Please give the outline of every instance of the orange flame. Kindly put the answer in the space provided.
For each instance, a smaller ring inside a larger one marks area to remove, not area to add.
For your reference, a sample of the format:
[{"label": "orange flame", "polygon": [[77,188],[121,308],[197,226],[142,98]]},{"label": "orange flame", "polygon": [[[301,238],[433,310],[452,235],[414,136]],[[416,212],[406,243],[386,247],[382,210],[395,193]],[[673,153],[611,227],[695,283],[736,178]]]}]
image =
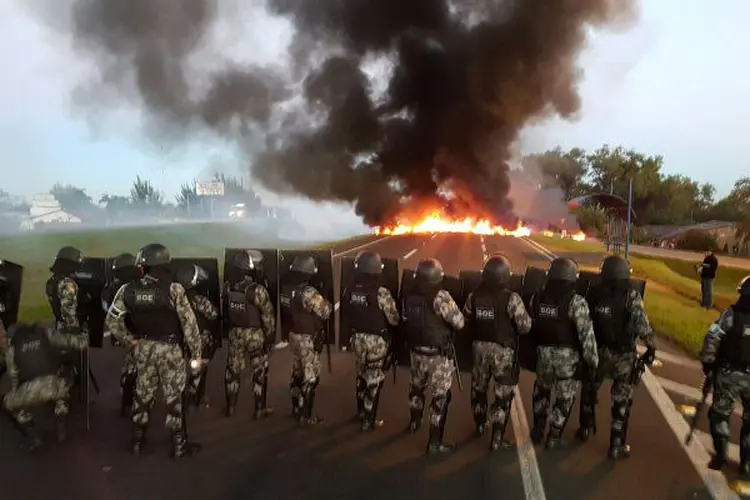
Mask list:
[{"label": "orange flame", "polygon": [[442,218],[438,212],[435,212],[415,224],[410,224],[400,223],[394,226],[388,227],[379,227],[375,228],[375,233],[383,235],[395,235],[421,233],[469,233],[483,235],[505,235],[519,237],[529,236],[532,233],[530,229],[520,224],[513,230],[507,229],[502,226],[496,226],[491,224],[489,220],[470,218],[468,217],[461,220],[453,220]]}]

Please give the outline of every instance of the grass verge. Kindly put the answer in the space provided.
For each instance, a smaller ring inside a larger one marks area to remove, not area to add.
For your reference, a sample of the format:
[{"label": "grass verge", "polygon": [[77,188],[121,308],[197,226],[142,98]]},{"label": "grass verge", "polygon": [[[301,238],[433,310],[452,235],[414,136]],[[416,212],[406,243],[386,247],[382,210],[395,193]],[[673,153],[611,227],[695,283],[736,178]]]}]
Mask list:
[{"label": "grass verge", "polygon": [[204,223],[96,230],[67,233],[30,234],[0,239],[0,258],[15,262],[24,266],[24,279],[20,315],[23,321],[45,320],[52,317],[44,293],[44,285],[50,274],[49,269],[59,248],[68,245],[77,247],[90,257],[111,257],[123,252],[135,253],[142,247],[150,243],[158,242],[167,246],[174,257],[216,257],[222,264],[224,247],[266,247],[287,249],[308,247],[323,248],[360,238],[360,236],[334,242],[296,242],[258,233],[240,223]]},{"label": "grass verge", "polygon": [[[739,281],[747,275],[747,270],[724,266],[720,267],[714,286],[714,309],[706,310],[700,307],[700,283],[694,267],[696,263],[679,259],[668,259],[652,256],[631,256],[631,264],[634,276],[646,280],[653,285],[647,288],[645,302],[654,331],[675,341],[696,354],[701,348],[703,338],[708,327],[718,316],[719,312],[736,301],[736,288]],[[604,246],[595,242],[578,242],[568,239],[540,236],[534,236],[532,239],[554,253],[564,255],[569,254],[585,261],[582,268],[601,259],[605,250]],[[591,259],[586,259],[583,254],[591,254]]]}]

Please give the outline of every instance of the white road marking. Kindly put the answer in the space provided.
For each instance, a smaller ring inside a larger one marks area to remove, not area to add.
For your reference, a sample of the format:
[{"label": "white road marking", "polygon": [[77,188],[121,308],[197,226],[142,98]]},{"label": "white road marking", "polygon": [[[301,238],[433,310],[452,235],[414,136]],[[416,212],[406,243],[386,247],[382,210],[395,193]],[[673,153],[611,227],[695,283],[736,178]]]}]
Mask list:
[{"label": "white road marking", "polygon": [[[713,498],[717,500],[739,500],[740,496],[731,489],[725,476],[719,471],[713,471],[706,466],[712,458],[708,449],[700,439],[693,440],[690,445],[685,445],[685,439],[690,431],[690,427],[660,383],[659,379],[647,367],[642,378],[643,384],[677,438],[678,442],[682,447]],[[556,258],[555,254],[541,245],[527,238],[520,238],[550,261]]]},{"label": "white road marking", "polygon": [[514,403],[511,409],[511,417],[517,449],[525,495],[526,500],[546,500],[545,492],[534,447],[530,439],[530,432],[522,398],[518,386],[514,386]]},{"label": "white road marking", "polygon": [[415,248],[403,256],[403,257],[404,260],[408,259],[414,255],[417,251],[417,249]]},{"label": "white road marking", "polygon": [[382,237],[366,243],[343,251],[342,252],[334,253],[332,257],[340,257],[348,253],[353,252],[360,249],[365,248],[374,244],[379,243],[393,237],[393,235],[389,235]]},{"label": "white road marking", "polygon": [[[695,438],[701,442],[706,449],[710,449],[713,448],[713,441],[709,433],[701,431],[696,431]],[[737,463],[739,463],[740,459],[740,447],[733,443],[729,443],[728,448],[728,456],[730,461]]]},{"label": "white road marking", "polygon": [[[673,364],[676,364],[688,368],[692,368],[701,369],[701,364],[696,360],[681,356],[676,355],[666,352],[661,351],[657,351],[657,359]],[[646,349],[645,346],[639,345],[637,347],[640,354],[644,353]]]},{"label": "white road marking", "polygon": [[[692,400],[697,401],[702,399],[702,394],[701,390],[694,387],[661,377],[655,377],[664,390],[675,393]],[[742,417],[742,412],[737,405],[734,407],[734,413]],[[712,394],[709,394],[706,400],[707,405],[712,405]]]}]

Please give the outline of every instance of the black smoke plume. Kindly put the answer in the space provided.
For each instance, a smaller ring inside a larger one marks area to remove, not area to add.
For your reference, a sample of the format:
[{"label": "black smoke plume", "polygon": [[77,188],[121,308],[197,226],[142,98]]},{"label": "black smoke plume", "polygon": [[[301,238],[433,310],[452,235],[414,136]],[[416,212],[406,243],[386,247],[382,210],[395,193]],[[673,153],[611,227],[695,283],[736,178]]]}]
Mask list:
[{"label": "black smoke plume", "polygon": [[[576,87],[581,74],[576,58],[586,40],[587,30],[632,15],[633,1],[621,0],[265,0],[268,12],[289,18],[296,30],[289,52],[290,67],[281,72],[229,63],[223,69],[188,72],[191,57],[206,47],[209,34],[221,17],[219,0],[73,0],[73,28],[74,48],[98,65],[100,79],[85,83],[86,105],[105,107],[104,95],[139,105],[146,112],[147,124],[154,138],[191,141],[206,130],[237,143],[246,153],[254,177],[273,191],[301,194],[314,200],[351,202],[368,225],[388,224],[401,213],[419,210],[418,204],[450,204],[453,212],[464,211],[506,223],[514,219],[507,165],[512,145],[525,125],[556,115],[572,118],[581,106]],[[393,70],[384,96],[374,97],[369,80],[362,68],[364,62],[379,56],[389,57]],[[455,193],[449,201],[437,192],[446,185]],[[305,103],[294,107],[294,97],[301,94]],[[263,29],[251,24],[240,27],[246,31]]]}]

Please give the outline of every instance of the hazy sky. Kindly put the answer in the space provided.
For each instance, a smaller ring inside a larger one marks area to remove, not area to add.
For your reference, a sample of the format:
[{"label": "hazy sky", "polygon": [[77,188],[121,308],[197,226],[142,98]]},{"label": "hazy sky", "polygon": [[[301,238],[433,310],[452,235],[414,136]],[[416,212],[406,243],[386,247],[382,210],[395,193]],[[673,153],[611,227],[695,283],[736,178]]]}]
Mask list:
[{"label": "hazy sky", "polygon": [[[694,0],[690,1],[660,0],[643,5],[639,24],[623,34],[596,35],[582,59],[586,74],[581,90],[584,104],[580,119],[577,123],[552,122],[529,131],[520,145],[524,153],[555,146],[595,148],[605,143],[625,145],[644,152],[664,155],[667,173],[684,173],[701,182],[714,182],[720,195],[727,194],[738,177],[750,170],[750,141],[746,138],[750,127],[750,102],[744,97],[750,75],[746,62],[750,33],[745,24],[750,16],[750,2]],[[181,184],[206,174],[210,162],[230,154],[219,145],[196,144],[192,151],[166,155],[146,146],[136,135],[137,123],[123,119],[94,135],[81,118],[70,113],[70,91],[82,68],[58,37],[54,37],[19,7],[23,0],[0,0],[0,61],[4,77],[0,81],[0,149],[2,157],[2,189],[14,194],[29,195],[46,191],[57,181],[79,185],[97,198],[104,192],[125,194],[136,174],[149,179],[172,198]],[[284,23],[268,21],[262,30],[248,30],[247,40],[227,40],[226,44],[252,48],[259,58],[273,60],[276,52],[284,49],[288,36]],[[305,206],[305,217],[318,218],[347,209],[329,206],[312,211]]]}]

